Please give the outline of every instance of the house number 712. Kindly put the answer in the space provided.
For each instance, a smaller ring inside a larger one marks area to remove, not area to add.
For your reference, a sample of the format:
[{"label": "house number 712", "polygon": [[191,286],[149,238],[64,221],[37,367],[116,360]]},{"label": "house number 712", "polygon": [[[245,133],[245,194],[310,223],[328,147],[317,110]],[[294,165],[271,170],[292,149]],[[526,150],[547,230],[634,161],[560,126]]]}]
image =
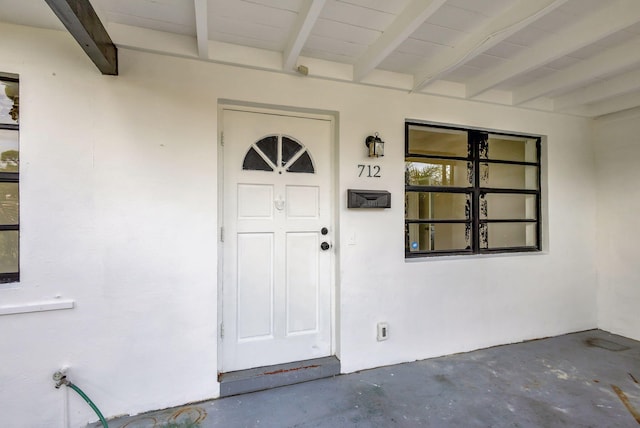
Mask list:
[{"label": "house number 712", "polygon": [[381,167],[378,165],[359,164],[358,167],[359,168],[359,172],[358,176],[361,177],[376,178],[380,178]]}]

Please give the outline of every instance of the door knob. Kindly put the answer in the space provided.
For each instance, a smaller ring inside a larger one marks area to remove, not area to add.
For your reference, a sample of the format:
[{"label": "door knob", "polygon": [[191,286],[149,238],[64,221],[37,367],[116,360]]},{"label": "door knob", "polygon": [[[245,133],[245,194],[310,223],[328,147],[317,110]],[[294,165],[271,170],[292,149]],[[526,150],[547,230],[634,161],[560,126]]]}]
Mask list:
[{"label": "door knob", "polygon": [[330,244],[325,241],[326,242],[322,242],[320,248],[324,251],[328,250],[331,246]]}]

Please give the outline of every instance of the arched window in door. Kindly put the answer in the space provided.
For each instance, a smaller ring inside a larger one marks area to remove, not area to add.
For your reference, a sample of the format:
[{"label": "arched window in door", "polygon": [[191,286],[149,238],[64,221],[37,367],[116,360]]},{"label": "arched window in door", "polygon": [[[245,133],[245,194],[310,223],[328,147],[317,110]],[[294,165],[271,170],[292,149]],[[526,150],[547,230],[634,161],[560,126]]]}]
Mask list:
[{"label": "arched window in door", "polygon": [[252,144],[244,158],[242,168],[244,170],[272,171],[297,173],[315,173],[315,168],[311,156],[305,147],[297,140],[290,136],[274,134],[266,136]]}]

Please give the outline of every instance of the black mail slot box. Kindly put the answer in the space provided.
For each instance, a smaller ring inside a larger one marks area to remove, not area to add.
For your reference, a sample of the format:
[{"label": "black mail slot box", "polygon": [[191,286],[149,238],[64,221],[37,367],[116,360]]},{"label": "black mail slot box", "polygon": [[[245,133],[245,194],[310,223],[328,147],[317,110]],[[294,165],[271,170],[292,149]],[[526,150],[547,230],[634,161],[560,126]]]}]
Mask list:
[{"label": "black mail slot box", "polygon": [[373,190],[362,190],[348,189],[347,196],[348,196],[347,207],[350,208],[391,208],[391,195],[389,191]]}]

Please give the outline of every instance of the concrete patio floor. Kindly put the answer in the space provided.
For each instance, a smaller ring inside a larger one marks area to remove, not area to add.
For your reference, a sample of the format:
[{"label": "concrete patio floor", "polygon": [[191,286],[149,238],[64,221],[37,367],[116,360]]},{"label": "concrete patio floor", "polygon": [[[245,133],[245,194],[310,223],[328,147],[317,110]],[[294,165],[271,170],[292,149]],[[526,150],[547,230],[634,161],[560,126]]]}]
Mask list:
[{"label": "concrete patio floor", "polygon": [[[163,410],[109,421],[109,428],[172,427],[461,427],[639,427],[640,420],[640,342],[598,330],[583,332],[369,370],[314,381]],[[94,422],[90,427],[102,426]]]}]

